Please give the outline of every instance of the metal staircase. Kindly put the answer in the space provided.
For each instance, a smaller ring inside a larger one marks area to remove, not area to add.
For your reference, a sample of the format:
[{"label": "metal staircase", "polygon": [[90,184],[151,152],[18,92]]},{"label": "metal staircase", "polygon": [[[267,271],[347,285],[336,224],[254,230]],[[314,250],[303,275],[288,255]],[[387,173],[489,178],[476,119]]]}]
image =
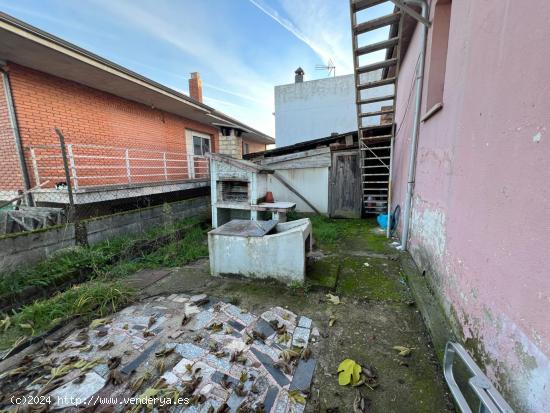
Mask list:
[{"label": "metal staircase", "polygon": [[359,144],[361,159],[361,175],[363,210],[365,214],[385,213],[391,205],[391,164],[395,126],[394,120],[398,72],[399,68],[402,13],[396,9],[391,1],[381,0],[350,0],[350,9],[352,32]]}]

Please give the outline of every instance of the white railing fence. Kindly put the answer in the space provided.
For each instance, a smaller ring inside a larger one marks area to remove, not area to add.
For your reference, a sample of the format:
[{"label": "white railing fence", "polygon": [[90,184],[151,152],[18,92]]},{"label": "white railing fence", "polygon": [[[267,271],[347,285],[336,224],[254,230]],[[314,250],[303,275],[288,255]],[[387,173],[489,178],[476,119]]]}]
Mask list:
[{"label": "white railing fence", "polygon": [[[77,191],[79,188],[95,186],[124,185],[169,182],[209,178],[209,162],[205,156],[190,155],[183,152],[162,151],[147,149],[104,146],[66,143],[67,163],[73,190]],[[35,145],[28,148],[28,159],[32,167],[32,175],[36,185],[40,185],[43,181],[50,180],[48,187],[61,186],[66,185],[65,166],[59,145]]]}]

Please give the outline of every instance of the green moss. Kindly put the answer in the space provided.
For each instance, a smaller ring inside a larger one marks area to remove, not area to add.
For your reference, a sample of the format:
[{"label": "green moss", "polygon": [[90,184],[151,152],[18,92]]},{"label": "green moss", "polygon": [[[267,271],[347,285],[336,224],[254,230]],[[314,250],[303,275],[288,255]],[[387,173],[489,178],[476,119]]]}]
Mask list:
[{"label": "green moss", "polygon": [[[410,296],[406,284],[399,274],[399,270],[396,265],[389,265],[391,261],[384,259],[366,259],[355,257],[346,257],[342,262],[342,268],[340,272],[339,281],[337,290],[340,294],[380,301],[406,301],[410,300]],[[369,264],[367,267],[365,261]]]},{"label": "green moss", "polygon": [[314,287],[320,287],[332,289],[335,288],[338,276],[340,259],[335,256],[328,256],[310,263],[307,268],[306,283],[307,283]]}]

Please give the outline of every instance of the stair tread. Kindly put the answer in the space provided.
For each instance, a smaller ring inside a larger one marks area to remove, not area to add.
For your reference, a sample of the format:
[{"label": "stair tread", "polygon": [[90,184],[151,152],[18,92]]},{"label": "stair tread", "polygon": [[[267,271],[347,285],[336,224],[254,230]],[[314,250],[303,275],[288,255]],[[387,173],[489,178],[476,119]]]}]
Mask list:
[{"label": "stair tread", "polygon": [[356,73],[361,74],[374,71],[381,69],[387,68],[393,66],[397,64],[397,58],[391,58],[386,60],[385,60],[367,65],[357,67],[356,69]]},{"label": "stair tread", "polygon": [[360,11],[373,6],[386,2],[388,0],[356,0],[352,2],[352,10],[355,12]]},{"label": "stair tread", "polygon": [[362,118],[362,117],[366,117],[377,116],[388,114],[392,114],[395,112],[394,109],[386,109],[388,110],[383,110],[368,112],[360,112],[358,116]]},{"label": "stair tread", "polygon": [[362,34],[394,23],[400,20],[401,15],[400,11],[395,13],[393,13],[386,15],[382,16],[378,18],[366,21],[358,24],[353,27],[353,33],[356,35]]},{"label": "stair tread", "polygon": [[367,99],[358,100],[357,103],[359,105],[374,103],[389,100],[393,100],[395,97],[394,93],[390,95],[384,95],[376,97],[367,98]]},{"label": "stair tread", "polygon": [[396,45],[399,41],[399,37],[395,37],[388,39],[375,43],[359,47],[355,50],[355,54],[358,56],[370,53],[376,51],[385,49]]},{"label": "stair tread", "polygon": [[387,85],[395,83],[396,79],[395,77],[390,77],[392,78],[387,78],[375,81],[369,82],[363,84],[357,85],[357,89],[360,90],[368,89]]}]

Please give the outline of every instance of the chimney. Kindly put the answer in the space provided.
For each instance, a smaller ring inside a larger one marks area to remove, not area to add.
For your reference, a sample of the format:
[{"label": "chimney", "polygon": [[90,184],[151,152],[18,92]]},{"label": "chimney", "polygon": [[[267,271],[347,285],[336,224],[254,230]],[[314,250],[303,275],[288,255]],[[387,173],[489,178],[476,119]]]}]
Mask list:
[{"label": "chimney", "polygon": [[295,83],[302,83],[305,72],[304,71],[301,67],[298,67],[295,72]]},{"label": "chimney", "polygon": [[202,83],[199,72],[192,72],[191,77],[188,82],[189,82],[189,93],[190,97],[202,103],[203,102],[202,93]]}]

